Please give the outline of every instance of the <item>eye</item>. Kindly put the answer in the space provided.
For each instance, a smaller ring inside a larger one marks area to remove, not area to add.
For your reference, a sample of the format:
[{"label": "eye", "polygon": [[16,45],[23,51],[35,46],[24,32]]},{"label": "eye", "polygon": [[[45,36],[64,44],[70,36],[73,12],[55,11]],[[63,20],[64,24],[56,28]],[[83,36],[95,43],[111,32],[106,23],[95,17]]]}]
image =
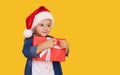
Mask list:
[{"label": "eye", "polygon": [[42,27],[45,25],[41,24],[39,25]]},{"label": "eye", "polygon": [[48,27],[51,27],[51,25],[48,25]]}]

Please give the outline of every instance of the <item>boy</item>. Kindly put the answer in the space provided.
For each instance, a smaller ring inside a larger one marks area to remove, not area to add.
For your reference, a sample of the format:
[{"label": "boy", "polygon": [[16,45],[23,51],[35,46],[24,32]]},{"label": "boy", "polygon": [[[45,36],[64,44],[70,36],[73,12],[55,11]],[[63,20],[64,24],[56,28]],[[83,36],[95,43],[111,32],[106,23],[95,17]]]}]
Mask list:
[{"label": "boy", "polygon": [[[54,23],[53,17],[48,9],[47,9],[43,6],[42,6],[37,9],[31,14],[27,17],[26,21],[26,25],[27,29],[24,32],[24,36],[26,37],[24,41],[23,53],[24,55],[27,59],[25,71],[25,75],[62,75],[62,71],[60,62],[42,61],[38,61],[32,60],[32,58],[37,57],[38,57],[39,53],[45,49],[52,48],[54,44],[54,40],[53,37],[48,35],[49,34],[52,27]],[[37,46],[32,46],[32,39],[34,36],[49,37],[50,39]],[[68,54],[68,47],[69,49],[68,43],[64,40],[59,40],[60,44],[60,47],[65,48],[66,48],[67,52],[66,54]]]}]

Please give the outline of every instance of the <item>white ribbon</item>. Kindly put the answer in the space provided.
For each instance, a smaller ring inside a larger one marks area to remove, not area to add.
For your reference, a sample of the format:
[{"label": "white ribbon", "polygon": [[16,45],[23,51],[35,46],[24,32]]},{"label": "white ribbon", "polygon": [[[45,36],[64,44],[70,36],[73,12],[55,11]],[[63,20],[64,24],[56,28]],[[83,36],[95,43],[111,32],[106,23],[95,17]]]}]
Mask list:
[{"label": "white ribbon", "polygon": [[44,60],[49,61],[50,61],[50,52],[51,54],[50,49],[51,48],[44,50],[40,53],[39,57],[40,55],[40,59],[46,52],[47,54],[46,55],[46,59]]}]

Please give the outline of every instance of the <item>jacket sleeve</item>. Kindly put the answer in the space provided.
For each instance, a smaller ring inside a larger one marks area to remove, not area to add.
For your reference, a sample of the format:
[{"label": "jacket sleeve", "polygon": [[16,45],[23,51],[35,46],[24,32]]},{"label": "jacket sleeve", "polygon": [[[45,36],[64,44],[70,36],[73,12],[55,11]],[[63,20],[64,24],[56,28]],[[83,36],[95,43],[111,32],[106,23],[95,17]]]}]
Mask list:
[{"label": "jacket sleeve", "polygon": [[37,53],[36,55],[37,46],[32,46],[32,38],[27,38],[24,40],[24,44],[22,52],[26,58],[31,59],[33,57],[37,57],[38,55]]},{"label": "jacket sleeve", "polygon": [[66,53],[67,58],[69,54],[69,48],[67,52]]}]

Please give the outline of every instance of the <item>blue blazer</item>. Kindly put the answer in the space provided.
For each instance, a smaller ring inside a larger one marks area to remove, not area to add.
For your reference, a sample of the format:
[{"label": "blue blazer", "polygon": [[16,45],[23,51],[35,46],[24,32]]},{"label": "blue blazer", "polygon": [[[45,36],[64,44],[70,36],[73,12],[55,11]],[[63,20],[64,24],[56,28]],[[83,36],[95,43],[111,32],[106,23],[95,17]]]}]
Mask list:
[{"label": "blue blazer", "polygon": [[[38,55],[37,53],[36,55],[37,46],[32,46],[32,40],[33,36],[30,38],[25,38],[24,43],[23,49],[22,52],[27,59],[25,70],[24,75],[32,75],[32,57],[37,57]],[[63,75],[61,66],[60,62],[52,62],[53,64],[54,74],[57,75]],[[66,56],[68,56],[68,52],[67,51]],[[50,35],[49,37],[51,37]]]}]

